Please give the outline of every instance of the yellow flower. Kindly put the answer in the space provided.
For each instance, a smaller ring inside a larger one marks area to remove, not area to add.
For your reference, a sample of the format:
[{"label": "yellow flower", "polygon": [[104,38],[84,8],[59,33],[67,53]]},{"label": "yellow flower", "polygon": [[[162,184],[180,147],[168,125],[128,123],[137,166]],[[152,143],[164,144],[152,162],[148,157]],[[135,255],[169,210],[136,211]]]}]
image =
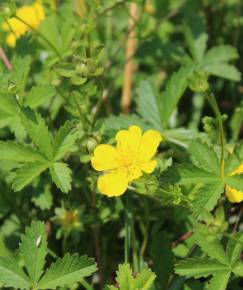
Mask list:
[{"label": "yellow flower", "polygon": [[[230,202],[235,203],[241,203],[239,202],[243,201],[243,192],[231,187],[228,185],[226,185],[226,195],[228,198]],[[231,176],[238,174],[242,174],[243,172],[243,164],[241,164],[237,169],[233,171],[230,175]]]},{"label": "yellow flower", "polygon": [[161,135],[158,131],[152,130],[148,130],[142,136],[142,130],[137,126],[130,126],[128,130],[120,130],[116,135],[116,139],[117,145],[114,147],[110,145],[102,144],[96,147],[94,151],[94,155],[91,159],[91,162],[94,169],[98,171],[105,171],[105,174],[98,178],[98,188],[100,192],[110,197],[122,195],[126,190],[130,182],[141,177],[145,173],[149,174],[153,172],[157,164],[157,160],[151,160],[155,154],[162,139]]},{"label": "yellow flower", "polygon": [[[39,28],[41,22],[45,17],[44,9],[40,1],[41,0],[37,0],[30,6],[24,6],[18,9],[17,8],[16,15],[18,17],[35,29]],[[9,33],[6,39],[6,43],[11,47],[15,47],[16,45],[16,40],[22,36],[26,33],[31,30],[29,26],[24,23],[16,18],[17,17],[13,17],[8,19],[3,23],[2,28]]]}]

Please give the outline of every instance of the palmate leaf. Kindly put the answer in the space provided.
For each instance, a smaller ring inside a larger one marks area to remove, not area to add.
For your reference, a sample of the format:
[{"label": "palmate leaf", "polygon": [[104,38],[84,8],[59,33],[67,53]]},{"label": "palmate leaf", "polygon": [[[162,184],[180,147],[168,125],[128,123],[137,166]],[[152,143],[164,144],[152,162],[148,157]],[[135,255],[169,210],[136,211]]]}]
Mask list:
[{"label": "palmate leaf", "polygon": [[207,171],[192,164],[188,163],[184,163],[182,164],[176,164],[172,167],[171,167],[163,174],[161,178],[163,182],[177,183],[184,184],[211,183],[216,183],[221,182],[220,178],[217,175]]},{"label": "palmate leaf", "polygon": [[45,259],[47,252],[47,236],[45,228],[44,223],[40,222],[35,222],[31,224],[31,227],[27,227],[25,233],[21,238],[20,248],[19,248],[21,256],[23,257],[30,279],[32,285],[36,285],[43,272],[43,270],[45,263]]},{"label": "palmate leaf", "polygon": [[180,99],[184,93],[188,85],[188,81],[192,74],[195,68],[195,67],[194,63],[189,65],[181,68],[176,72],[172,75],[168,82],[167,82],[165,90],[162,94],[158,100],[159,109],[163,127],[165,129],[168,125],[168,123],[172,113],[176,107]]},{"label": "palmate leaf", "polygon": [[175,272],[181,276],[185,276],[189,278],[192,277],[196,278],[207,277],[213,274],[221,273],[229,270],[229,266],[225,265],[222,264],[216,261],[214,261],[209,258],[204,257],[206,258],[194,257],[196,258],[190,258],[182,261],[177,264],[176,267]]},{"label": "palmate leaf", "polygon": [[204,70],[208,73],[212,75],[224,78],[235,81],[240,81],[241,77],[241,75],[240,73],[235,66],[231,65],[227,63],[211,63],[213,64],[209,64],[205,65]]},{"label": "palmate leaf", "polygon": [[209,282],[206,287],[206,290],[225,290],[229,281],[231,275],[231,271],[229,270],[224,270],[226,271],[222,271],[222,273],[217,273]]},{"label": "palmate leaf", "polygon": [[29,279],[24,272],[20,267],[15,259],[11,257],[0,257],[0,283],[4,284],[5,287],[9,287],[19,289],[30,289],[31,285],[29,281]]},{"label": "palmate leaf", "polygon": [[23,166],[14,173],[16,173],[16,177],[14,179],[12,186],[15,191],[19,191],[29,184],[34,180],[43,172],[49,167],[49,164],[46,162],[40,162],[39,161],[29,164]]},{"label": "palmate leaf", "polygon": [[108,130],[118,130],[122,129],[127,128],[131,125],[136,125],[140,127],[144,130],[150,129],[151,127],[140,117],[134,114],[130,115],[127,115],[121,114],[117,116],[112,115],[105,119],[105,129]]},{"label": "palmate leaf", "polygon": [[67,152],[72,152],[75,148],[75,141],[77,140],[78,136],[78,132],[76,128],[75,127],[75,122],[73,122],[67,121],[59,130],[56,137],[55,136],[54,145],[55,150],[54,155],[54,160],[57,161],[64,157]]},{"label": "palmate leaf", "polygon": [[0,159],[5,160],[9,160],[17,162],[30,163],[32,163],[38,161],[45,161],[45,158],[38,152],[29,146],[27,145],[16,143],[11,141],[3,142],[5,141],[0,141]]},{"label": "palmate leaf", "polygon": [[56,91],[54,87],[49,85],[39,85],[41,86],[36,86],[31,88],[31,89],[26,96],[24,100],[24,105],[27,106],[28,106],[33,109],[36,108],[42,104],[47,102],[55,95]]},{"label": "palmate leaf", "polygon": [[243,191],[243,176],[241,173],[240,175],[229,176],[225,177],[225,180],[224,178],[226,184],[240,191]]},{"label": "palmate leaf", "polygon": [[49,131],[46,125],[44,120],[40,115],[40,114],[34,112],[26,109],[27,110],[23,111],[22,117],[22,121],[25,128],[33,142],[39,149],[40,151],[47,159],[52,160],[53,158],[53,137],[51,133]]},{"label": "palmate leaf", "polygon": [[239,258],[241,254],[243,246],[243,234],[241,233],[237,233],[233,235],[232,238],[230,238],[227,244],[226,252],[231,263],[232,264],[236,262]]},{"label": "palmate leaf", "polygon": [[142,82],[141,82],[136,91],[137,96],[137,102],[136,100],[137,106],[137,111],[140,116],[142,116],[145,121],[152,125],[155,130],[161,131],[162,127],[160,113],[158,107],[157,100],[152,89],[152,84],[148,81],[144,81]]},{"label": "palmate leaf", "polygon": [[56,185],[62,192],[66,193],[71,190],[71,180],[72,182],[71,174],[72,172],[66,163],[59,162],[55,162],[51,164],[50,171],[52,179]]},{"label": "palmate leaf", "polygon": [[223,247],[218,239],[212,240],[208,240],[207,237],[205,239],[205,235],[199,232],[196,232],[194,235],[195,239],[195,243],[200,247],[203,252],[207,254],[210,258],[214,259],[221,263],[225,265],[228,265],[229,263],[229,259],[228,255],[226,255]]},{"label": "palmate leaf", "polygon": [[96,271],[96,265],[93,258],[92,260],[86,256],[81,257],[76,254],[73,255],[67,254],[61,259],[60,257],[55,263],[52,263],[50,267],[46,272],[39,282],[37,286],[38,289],[55,289],[58,287],[63,287],[66,285],[70,285],[76,282],[78,282],[83,278],[90,275]]},{"label": "palmate leaf", "polygon": [[[135,278],[133,275],[133,273],[131,268],[129,264],[120,264],[116,273],[117,277],[116,278],[120,290],[136,290],[140,289],[147,290],[151,289],[151,287],[156,277],[156,276],[151,270],[147,269],[142,270],[140,273],[139,272]],[[112,290],[118,288],[114,288],[111,284],[110,286],[106,286],[106,289]]]},{"label": "palmate leaf", "polygon": [[220,163],[218,158],[213,148],[214,147],[209,147],[206,143],[202,143],[202,141],[198,140],[194,140],[190,145],[188,149],[188,150],[193,157],[196,162],[197,165],[210,172],[213,172],[217,174],[215,175],[219,175],[220,171]]},{"label": "palmate leaf", "polygon": [[213,210],[222,194],[224,191],[224,184],[220,181],[213,183],[208,183],[199,189],[192,203],[193,203],[193,216],[196,218],[200,217],[201,212],[202,208],[203,208],[209,211]]},{"label": "palmate leaf", "polygon": [[151,287],[156,277],[156,275],[148,269],[145,269],[137,275],[135,281],[134,280],[134,285],[133,289],[140,289],[147,290],[151,289]]}]

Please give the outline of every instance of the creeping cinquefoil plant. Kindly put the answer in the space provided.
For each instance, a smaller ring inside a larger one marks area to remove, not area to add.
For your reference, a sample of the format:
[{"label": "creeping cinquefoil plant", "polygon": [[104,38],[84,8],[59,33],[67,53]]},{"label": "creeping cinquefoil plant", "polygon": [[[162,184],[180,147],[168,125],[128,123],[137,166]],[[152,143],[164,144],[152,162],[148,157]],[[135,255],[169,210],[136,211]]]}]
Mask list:
[{"label": "creeping cinquefoil plant", "polygon": [[123,290],[241,290],[243,286],[243,206],[243,91],[241,80],[243,47],[242,42],[242,0],[213,1],[205,0],[135,0],[0,0],[0,289]]}]

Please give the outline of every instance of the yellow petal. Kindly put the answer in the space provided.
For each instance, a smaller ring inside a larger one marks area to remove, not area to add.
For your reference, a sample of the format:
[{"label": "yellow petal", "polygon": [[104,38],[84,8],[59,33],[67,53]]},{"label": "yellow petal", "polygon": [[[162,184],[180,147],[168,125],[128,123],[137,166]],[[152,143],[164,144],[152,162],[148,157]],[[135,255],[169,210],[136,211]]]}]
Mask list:
[{"label": "yellow petal", "polygon": [[130,181],[140,178],[142,176],[142,172],[140,167],[135,165],[134,165],[128,168],[128,180]]},{"label": "yellow petal", "polygon": [[130,126],[128,130],[122,130],[120,131],[116,134],[117,148],[123,152],[127,153],[132,152],[130,153],[136,154],[139,148],[141,140],[142,132],[141,128],[137,126],[133,125],[134,126]]},{"label": "yellow petal", "polygon": [[241,164],[237,169],[233,171],[230,175],[231,176],[238,174],[242,174],[243,172],[243,164]]},{"label": "yellow petal", "polygon": [[146,163],[143,163],[142,166],[142,170],[146,173],[150,174],[154,171],[157,164],[157,161],[155,160],[153,160]]},{"label": "yellow petal", "polygon": [[108,197],[117,196],[124,194],[128,186],[128,181],[126,172],[123,170],[116,170],[118,171],[113,171],[104,175],[99,177],[98,180],[98,190],[103,194],[107,195]]},{"label": "yellow petal", "polygon": [[235,203],[241,203],[239,202],[243,201],[243,192],[239,191],[234,188],[230,187],[231,186],[226,185],[226,195],[228,198],[230,202]]},{"label": "yellow petal", "polygon": [[114,169],[118,167],[117,158],[117,149],[110,145],[102,144],[98,146],[97,146],[94,151],[94,155],[91,159],[91,163],[94,169],[98,171],[109,170]]},{"label": "yellow petal", "polygon": [[139,151],[139,159],[144,162],[145,161],[149,161],[155,154],[159,145],[162,140],[162,136],[161,136],[160,132],[159,132],[155,130],[149,130],[145,132],[142,137],[141,144]]},{"label": "yellow petal", "polygon": [[6,41],[7,45],[10,47],[14,48],[16,45],[16,36],[12,33],[11,33],[7,36]]}]

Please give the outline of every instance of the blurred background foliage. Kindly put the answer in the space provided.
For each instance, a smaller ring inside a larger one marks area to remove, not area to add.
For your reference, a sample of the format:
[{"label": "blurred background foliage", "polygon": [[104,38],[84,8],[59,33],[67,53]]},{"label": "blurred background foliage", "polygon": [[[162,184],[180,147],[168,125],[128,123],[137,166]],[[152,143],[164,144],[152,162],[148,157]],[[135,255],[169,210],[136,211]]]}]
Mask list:
[{"label": "blurred background foliage", "polygon": [[[48,142],[57,149],[53,169],[32,167],[26,174],[26,168],[31,168],[22,151],[10,142],[7,149],[1,149],[0,180],[0,255],[5,256],[16,248],[21,231],[33,220],[44,220],[49,234],[49,247],[58,257],[68,252],[79,252],[96,258],[99,270],[90,283],[99,289],[106,283],[113,283],[118,263],[123,262],[124,236],[130,234],[130,258],[135,272],[144,268],[147,261],[157,275],[157,289],[184,290],[202,290],[201,283],[171,278],[175,258],[187,256],[194,239],[190,237],[184,242],[175,243],[179,237],[191,230],[193,222],[190,213],[197,186],[185,186],[169,185],[159,189],[158,176],[175,160],[189,160],[188,146],[192,140],[199,137],[213,144],[218,140],[216,124],[212,111],[206,102],[204,92],[209,87],[215,95],[224,118],[228,148],[232,148],[236,142],[242,138],[243,108],[243,88],[241,80],[242,64],[240,57],[243,53],[242,38],[243,17],[241,0],[138,0],[133,2],[126,0],[42,0],[46,16],[37,30],[31,29],[17,41],[15,49],[6,44],[7,32],[2,29],[0,33],[1,48],[0,79],[0,136],[2,140],[11,140],[21,144],[36,145],[38,153],[44,154]],[[110,199],[98,193],[96,187],[97,174],[92,170],[89,160],[96,145],[103,143],[114,144],[114,134],[118,129],[125,128],[132,124],[140,125],[144,129],[152,128],[160,130],[165,139],[158,154],[159,166],[155,176],[146,176],[135,182],[131,190],[140,194],[129,194],[131,199],[125,197]],[[240,205],[231,207],[226,203],[227,222],[232,227],[240,210]],[[219,225],[220,231],[226,231],[225,218],[216,213],[215,219]],[[15,6],[12,11],[2,10],[2,24],[15,13]],[[241,289],[240,280],[235,279],[229,289]],[[12,145],[15,153],[10,159],[3,156]],[[33,4],[31,1],[16,1],[16,7]],[[206,228],[212,233],[212,222]],[[125,215],[128,222],[124,228]],[[213,236],[219,233],[213,230]],[[130,8],[134,4],[135,11]]]}]

